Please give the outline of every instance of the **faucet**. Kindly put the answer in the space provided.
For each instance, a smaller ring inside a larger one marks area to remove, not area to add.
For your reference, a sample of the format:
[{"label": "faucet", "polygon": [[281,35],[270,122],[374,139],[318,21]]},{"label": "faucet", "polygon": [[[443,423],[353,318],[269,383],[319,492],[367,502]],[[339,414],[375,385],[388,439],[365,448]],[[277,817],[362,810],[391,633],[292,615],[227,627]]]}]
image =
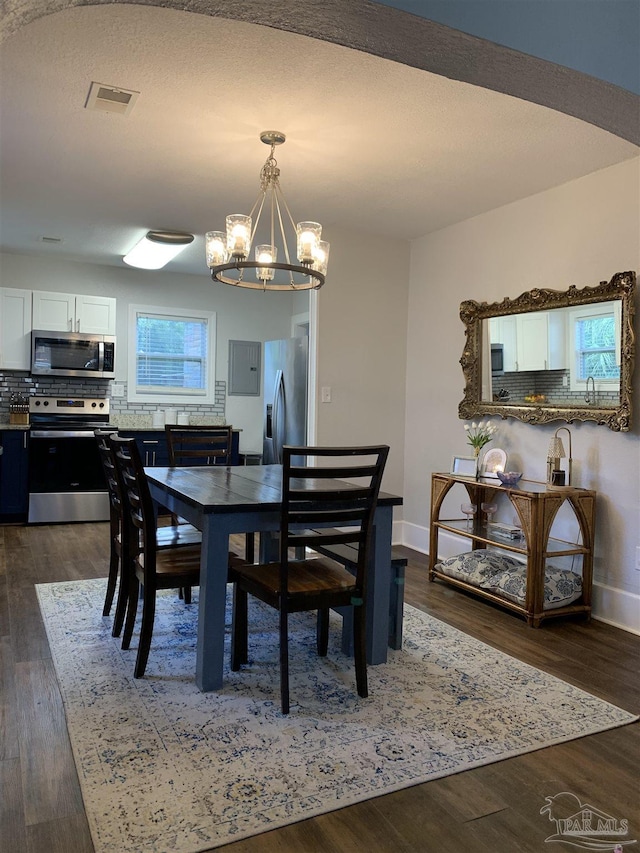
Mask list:
[{"label": "faucet", "polygon": [[[593,376],[588,376],[586,381],[586,385],[585,402],[595,404],[596,400],[596,396],[595,381]],[[590,397],[589,388],[589,381],[592,385],[592,398]]]}]

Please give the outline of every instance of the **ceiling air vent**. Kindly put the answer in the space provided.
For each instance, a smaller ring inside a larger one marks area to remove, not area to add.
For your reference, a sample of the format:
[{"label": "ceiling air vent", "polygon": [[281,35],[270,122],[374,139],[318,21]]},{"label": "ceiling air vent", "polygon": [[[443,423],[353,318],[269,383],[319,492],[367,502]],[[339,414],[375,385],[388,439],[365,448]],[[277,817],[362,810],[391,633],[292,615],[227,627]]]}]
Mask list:
[{"label": "ceiling air vent", "polygon": [[92,110],[108,112],[127,116],[133,107],[138,96],[139,92],[128,90],[113,86],[92,82],[85,107]]}]

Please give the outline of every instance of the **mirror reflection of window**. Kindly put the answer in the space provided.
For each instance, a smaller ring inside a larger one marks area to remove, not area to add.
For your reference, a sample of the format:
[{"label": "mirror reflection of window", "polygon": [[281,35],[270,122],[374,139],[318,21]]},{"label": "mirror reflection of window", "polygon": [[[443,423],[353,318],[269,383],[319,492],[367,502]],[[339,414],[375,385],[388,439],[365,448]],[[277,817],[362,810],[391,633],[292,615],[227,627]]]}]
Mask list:
[{"label": "mirror reflection of window", "polygon": [[579,319],[576,324],[576,360],[578,368],[578,378],[585,380],[590,376],[598,379],[619,379],[619,366],[616,364],[614,318],[611,314],[606,316]]},{"label": "mirror reflection of window", "polygon": [[589,392],[614,392],[618,390],[620,381],[620,328],[616,316],[615,303],[610,302],[600,304],[580,306],[569,310],[570,351],[573,355],[572,362],[571,390]]}]

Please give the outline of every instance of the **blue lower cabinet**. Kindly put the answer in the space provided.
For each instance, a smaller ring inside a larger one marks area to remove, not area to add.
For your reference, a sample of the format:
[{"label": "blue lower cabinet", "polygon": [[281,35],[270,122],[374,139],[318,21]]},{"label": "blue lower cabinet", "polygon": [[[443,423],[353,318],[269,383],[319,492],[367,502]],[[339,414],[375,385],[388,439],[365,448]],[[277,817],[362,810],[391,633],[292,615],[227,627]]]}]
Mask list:
[{"label": "blue lower cabinet", "polygon": [[28,430],[2,430],[0,434],[0,444],[2,451],[0,458],[0,520],[11,521],[27,520],[28,506]]},{"label": "blue lower cabinet", "polygon": [[[168,448],[164,431],[154,431],[150,430],[134,431],[119,430],[119,434],[123,437],[135,437],[143,465],[147,467],[165,467],[169,466]],[[232,434],[231,465],[240,465],[239,442],[239,432],[235,431]]]}]

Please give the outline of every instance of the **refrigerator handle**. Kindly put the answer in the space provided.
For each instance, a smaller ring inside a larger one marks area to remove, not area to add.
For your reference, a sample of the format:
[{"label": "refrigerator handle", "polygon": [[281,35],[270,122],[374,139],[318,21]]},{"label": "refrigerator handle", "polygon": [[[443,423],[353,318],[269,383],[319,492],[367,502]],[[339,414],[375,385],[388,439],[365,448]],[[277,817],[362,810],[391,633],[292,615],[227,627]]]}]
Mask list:
[{"label": "refrigerator handle", "polygon": [[282,439],[280,421],[283,414],[284,400],[284,379],[282,370],[278,370],[276,374],[272,420],[273,450],[274,464],[282,464]]}]

